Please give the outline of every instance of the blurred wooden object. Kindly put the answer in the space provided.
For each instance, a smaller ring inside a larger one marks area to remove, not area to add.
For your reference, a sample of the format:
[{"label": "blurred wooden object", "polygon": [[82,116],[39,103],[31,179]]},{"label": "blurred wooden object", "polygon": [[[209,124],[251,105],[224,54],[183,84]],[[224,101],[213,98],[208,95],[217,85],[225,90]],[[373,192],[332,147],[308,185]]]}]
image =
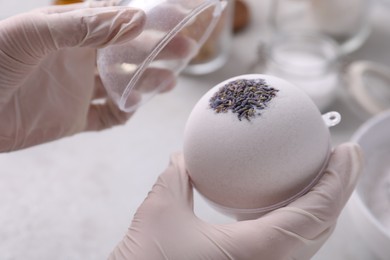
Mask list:
[{"label": "blurred wooden object", "polygon": [[235,0],[234,15],[233,30],[234,34],[246,28],[250,21],[250,12],[248,6],[248,4],[244,1],[246,0]]},{"label": "blurred wooden object", "polygon": [[83,2],[83,0],[57,0],[53,1],[53,4],[58,5],[71,4],[76,3]]}]

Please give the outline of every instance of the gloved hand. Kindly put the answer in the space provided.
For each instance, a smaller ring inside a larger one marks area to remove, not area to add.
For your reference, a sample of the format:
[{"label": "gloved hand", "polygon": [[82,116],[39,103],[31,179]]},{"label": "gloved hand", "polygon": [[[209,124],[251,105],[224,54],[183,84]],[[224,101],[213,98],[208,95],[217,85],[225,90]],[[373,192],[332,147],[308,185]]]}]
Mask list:
[{"label": "gloved hand", "polygon": [[130,115],[120,111],[110,100],[97,104],[92,101],[97,98],[105,98],[106,94],[99,79],[95,74],[96,58],[96,49],[112,44],[118,44],[136,37],[142,30],[145,19],[144,13],[140,10],[111,6],[113,2],[102,1],[96,3],[94,7],[88,7],[84,4],[77,4],[65,6],[53,6],[32,11],[0,21],[0,122],[0,152],[14,150],[53,140],[87,130],[99,130],[123,123],[128,119]]},{"label": "gloved hand", "polygon": [[159,177],[151,192],[135,214],[133,221],[124,238],[110,255],[110,260],[125,259],[150,260],[167,259],[171,260],[230,259],[244,260],[265,259],[269,260],[294,259],[310,259],[332,233],[339,215],[351,194],[356,184],[362,168],[362,157],[359,146],[352,144],[343,144],[336,148],[333,153],[325,173],[316,186],[306,194],[285,207],[275,210],[258,219],[243,221],[227,224],[208,224],[194,215],[193,208],[193,191],[185,167],[182,156],[178,155],[173,156],[170,164],[166,171]]}]

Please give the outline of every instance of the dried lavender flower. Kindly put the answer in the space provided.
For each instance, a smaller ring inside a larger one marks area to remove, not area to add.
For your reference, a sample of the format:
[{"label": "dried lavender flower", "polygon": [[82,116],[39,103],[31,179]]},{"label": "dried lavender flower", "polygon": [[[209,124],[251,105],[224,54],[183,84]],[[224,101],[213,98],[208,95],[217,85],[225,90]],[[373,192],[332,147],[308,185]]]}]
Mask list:
[{"label": "dried lavender flower", "polygon": [[236,114],[240,121],[244,118],[249,121],[257,115],[261,115],[260,111],[266,108],[269,102],[275,97],[278,90],[268,85],[264,79],[258,78],[260,79],[240,79],[231,81],[220,88],[210,99],[210,108],[214,110],[217,113],[224,113],[229,111],[229,110]]}]

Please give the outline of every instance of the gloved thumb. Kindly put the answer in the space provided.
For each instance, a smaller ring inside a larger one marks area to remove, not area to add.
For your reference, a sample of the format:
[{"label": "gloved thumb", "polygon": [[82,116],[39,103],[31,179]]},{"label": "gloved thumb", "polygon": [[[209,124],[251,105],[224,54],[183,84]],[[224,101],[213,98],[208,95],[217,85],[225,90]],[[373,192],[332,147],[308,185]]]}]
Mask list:
[{"label": "gloved thumb", "polygon": [[193,192],[189,177],[186,171],[182,153],[172,154],[169,166],[167,168],[159,177],[136,215],[141,214],[145,211],[150,215],[150,211],[154,211],[160,218],[162,212],[166,212],[169,214],[175,214],[172,212],[185,212],[192,216],[193,212]]},{"label": "gloved thumb", "polygon": [[[108,259],[207,259],[198,255],[204,255],[204,252],[192,252],[193,247],[198,247],[201,251],[205,250],[210,242],[202,235],[201,240],[197,240],[199,234],[202,234],[202,230],[197,224],[194,228],[194,223],[199,223],[195,217],[192,209],[193,203],[193,198],[192,187],[186,172],[184,161],[182,154],[178,153],[171,156],[170,164],[166,169],[158,178],[152,189],[145,200],[135,214],[132,223],[123,239],[116,247]],[[220,259],[222,258],[206,258],[208,259]],[[204,250],[201,245],[203,243]]]}]

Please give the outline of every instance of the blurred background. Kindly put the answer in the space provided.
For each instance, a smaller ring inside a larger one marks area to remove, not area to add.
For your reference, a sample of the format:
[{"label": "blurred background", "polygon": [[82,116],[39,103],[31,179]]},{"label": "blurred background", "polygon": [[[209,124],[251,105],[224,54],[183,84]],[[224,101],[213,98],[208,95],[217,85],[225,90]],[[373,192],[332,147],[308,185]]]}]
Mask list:
[{"label": "blurred background", "polygon": [[[389,259],[390,254],[386,245],[390,245],[390,128],[388,112],[390,103],[390,0],[229,0],[229,7],[218,25],[199,53],[179,77],[177,87],[170,92],[156,96],[141,107],[127,124],[97,133],[84,133],[54,142],[15,152],[0,155],[0,260],[23,259],[92,259],[105,259],[124,234],[137,208],[142,202],[158,176],[168,165],[170,154],[181,150],[185,123],[192,108],[202,95],[217,83],[234,76],[251,73],[267,73],[283,77],[301,87],[314,101],[322,113],[335,110],[341,114],[342,119],[339,125],[331,128],[333,145],[352,140],[359,141],[372,154],[379,149],[382,153],[374,158],[367,156],[368,166],[365,170],[365,177],[342,214],[335,232],[313,259],[358,260]],[[42,6],[67,2],[46,0],[12,1],[0,0],[0,20]],[[198,216],[210,222],[221,223],[233,221],[214,211],[196,193],[195,206]],[[388,122],[378,126],[380,135],[376,133],[367,136],[381,136],[374,141],[362,141],[364,133],[379,121]]]}]

